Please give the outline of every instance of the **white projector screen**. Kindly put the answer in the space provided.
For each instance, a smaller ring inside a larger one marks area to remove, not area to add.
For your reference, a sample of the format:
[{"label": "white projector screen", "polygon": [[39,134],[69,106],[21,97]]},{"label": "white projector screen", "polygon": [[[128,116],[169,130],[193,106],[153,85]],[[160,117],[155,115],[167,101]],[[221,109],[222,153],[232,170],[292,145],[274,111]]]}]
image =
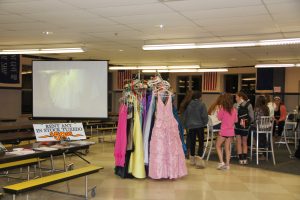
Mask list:
[{"label": "white projector screen", "polygon": [[107,61],[33,61],[32,70],[33,68],[33,117],[36,118],[107,118],[108,113],[107,96],[107,89],[108,65]]}]

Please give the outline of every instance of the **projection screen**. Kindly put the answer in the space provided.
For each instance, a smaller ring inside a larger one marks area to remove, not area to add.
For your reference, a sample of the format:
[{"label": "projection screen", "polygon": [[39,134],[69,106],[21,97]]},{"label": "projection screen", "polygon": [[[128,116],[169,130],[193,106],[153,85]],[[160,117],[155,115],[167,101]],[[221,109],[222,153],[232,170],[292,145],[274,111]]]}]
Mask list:
[{"label": "projection screen", "polygon": [[33,69],[33,118],[107,118],[108,113],[107,96],[107,88],[108,66],[107,61],[33,61],[32,69]]}]

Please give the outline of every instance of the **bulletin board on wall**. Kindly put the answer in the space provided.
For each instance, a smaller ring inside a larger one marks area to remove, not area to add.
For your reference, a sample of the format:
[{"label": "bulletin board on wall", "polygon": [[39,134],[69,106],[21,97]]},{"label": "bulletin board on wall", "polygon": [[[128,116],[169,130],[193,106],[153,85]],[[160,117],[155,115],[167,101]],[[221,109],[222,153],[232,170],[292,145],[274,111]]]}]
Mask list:
[{"label": "bulletin board on wall", "polygon": [[20,88],[22,85],[21,76],[22,68],[21,70],[20,59],[20,55],[0,55],[0,87],[11,88]]}]

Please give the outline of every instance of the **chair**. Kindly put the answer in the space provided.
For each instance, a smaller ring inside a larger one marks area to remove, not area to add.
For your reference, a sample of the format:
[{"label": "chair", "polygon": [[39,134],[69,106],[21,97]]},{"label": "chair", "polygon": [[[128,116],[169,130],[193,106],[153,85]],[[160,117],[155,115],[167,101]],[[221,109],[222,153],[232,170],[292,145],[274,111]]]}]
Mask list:
[{"label": "chair", "polygon": [[[253,149],[256,153],[256,162],[258,166],[259,161],[258,157],[259,153],[267,153],[266,157],[267,157],[268,160],[268,153],[272,153],[273,162],[274,166],[276,164],[275,159],[273,144],[273,136],[272,138],[273,132],[273,125],[274,121],[272,117],[268,116],[263,116],[258,120],[256,122],[256,133],[253,131],[251,131],[251,147],[250,156],[252,161],[252,159]],[[266,136],[266,140],[267,146],[265,147],[259,148],[259,136],[263,134],[267,135]],[[253,147],[254,134],[256,134],[256,146],[254,150]]]},{"label": "chair", "polygon": [[278,145],[279,148],[280,144],[285,144],[290,155],[292,155],[292,152],[289,146],[289,143],[294,143],[295,150],[297,147],[297,141],[298,139],[297,134],[298,136],[297,129],[297,115],[294,113],[288,113],[286,117],[285,123],[280,141],[275,143],[279,144]]},{"label": "chair", "polygon": [[203,159],[206,153],[207,148],[209,148],[206,160],[208,161],[211,153],[212,147],[213,149],[213,145],[216,135],[214,134],[220,131],[219,129],[213,129],[213,126],[212,126],[208,124],[207,127],[207,135],[205,147],[204,152],[202,157]]}]

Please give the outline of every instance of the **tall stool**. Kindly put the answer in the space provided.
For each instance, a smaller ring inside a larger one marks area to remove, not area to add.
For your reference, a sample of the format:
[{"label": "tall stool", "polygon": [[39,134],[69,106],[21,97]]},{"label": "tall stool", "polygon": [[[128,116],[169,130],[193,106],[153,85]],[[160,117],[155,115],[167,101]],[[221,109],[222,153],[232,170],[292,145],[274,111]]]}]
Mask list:
[{"label": "tall stool", "polygon": [[288,113],[286,118],[284,127],[281,138],[279,142],[275,142],[278,144],[278,148],[280,144],[285,144],[290,155],[292,155],[292,152],[289,146],[289,143],[294,143],[294,147],[296,150],[297,146],[298,135],[297,130],[297,115],[294,113]]},{"label": "tall stool", "polygon": [[[251,149],[250,153],[251,159],[252,161],[252,152],[255,151],[256,155],[256,162],[258,166],[259,161],[258,157],[259,153],[267,153],[267,155],[266,156],[268,160],[268,153],[270,153],[272,154],[273,162],[274,166],[276,164],[275,159],[273,144],[273,125],[274,121],[272,117],[268,116],[263,116],[258,120],[256,122],[256,133],[253,131],[251,131]],[[267,135],[266,136],[266,140],[267,146],[262,148],[259,148],[259,136],[263,134]],[[256,146],[254,150],[253,147],[254,134],[256,134]]]},{"label": "tall stool", "polygon": [[202,157],[204,157],[206,152],[207,148],[209,148],[208,151],[207,157],[206,160],[208,161],[210,157],[211,151],[212,150],[215,138],[216,135],[214,134],[220,131],[219,129],[213,129],[213,126],[207,125],[207,134],[206,143],[203,155]]}]

